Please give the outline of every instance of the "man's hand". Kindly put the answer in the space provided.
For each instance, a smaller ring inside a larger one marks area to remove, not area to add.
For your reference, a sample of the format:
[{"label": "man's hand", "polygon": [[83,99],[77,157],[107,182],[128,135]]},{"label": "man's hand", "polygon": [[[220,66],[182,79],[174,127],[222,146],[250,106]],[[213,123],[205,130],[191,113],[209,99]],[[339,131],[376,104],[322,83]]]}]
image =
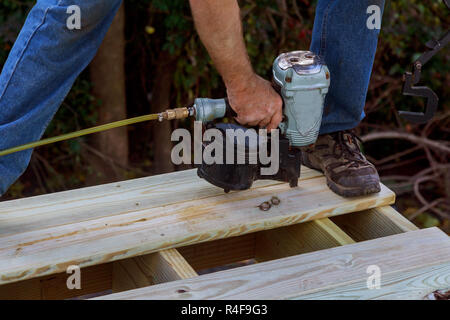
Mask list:
[{"label": "man's hand", "polygon": [[229,85],[227,88],[227,93],[230,105],[237,114],[238,116],[236,119],[240,124],[254,126],[258,126],[269,130],[277,128],[282,119],[282,100],[279,94],[272,88],[271,83],[256,75],[257,74],[252,74],[247,83],[243,83],[238,86]]},{"label": "man's hand", "polygon": [[230,105],[238,114],[237,121],[242,124],[255,125],[269,129],[275,129],[282,120],[282,99],[273,89],[270,83],[255,74],[250,63],[243,37],[239,6],[236,0],[190,0],[194,21],[199,35],[224,81],[226,86]]}]

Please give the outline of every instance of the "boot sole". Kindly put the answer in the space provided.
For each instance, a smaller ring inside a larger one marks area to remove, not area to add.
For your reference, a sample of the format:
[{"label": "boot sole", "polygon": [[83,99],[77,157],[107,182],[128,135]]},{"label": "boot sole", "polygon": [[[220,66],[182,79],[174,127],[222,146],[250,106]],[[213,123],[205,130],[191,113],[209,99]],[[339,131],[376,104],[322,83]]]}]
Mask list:
[{"label": "boot sole", "polygon": [[337,184],[332,181],[327,177],[327,184],[330,189],[337,194],[343,197],[352,197],[363,196],[380,192],[380,184],[377,182],[366,184],[362,187],[347,187],[341,186]]}]

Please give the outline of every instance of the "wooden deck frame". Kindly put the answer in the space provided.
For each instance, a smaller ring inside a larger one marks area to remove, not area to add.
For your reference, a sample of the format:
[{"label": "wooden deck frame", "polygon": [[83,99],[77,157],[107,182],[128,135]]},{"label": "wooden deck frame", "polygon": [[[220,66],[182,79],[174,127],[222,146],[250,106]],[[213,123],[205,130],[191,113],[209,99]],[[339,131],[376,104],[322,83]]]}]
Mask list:
[{"label": "wooden deck frame", "polygon": [[[156,253],[86,268],[87,272],[82,269],[83,281],[82,290],[67,290],[65,284],[68,274],[62,273],[9,284],[0,286],[0,299],[65,299],[100,292],[119,292],[182,279],[187,279],[197,276],[197,271],[235,263],[244,260],[253,259],[257,262],[268,261],[314,251],[350,244],[356,242],[328,218],[300,224],[228,238],[172,249],[164,250]],[[375,217],[363,219],[379,225],[380,212],[389,212],[389,220],[381,219],[389,230],[395,230],[399,233],[418,229],[390,207],[384,207],[357,213]],[[369,228],[363,228],[363,237],[373,236],[373,230]],[[408,227],[397,229],[398,221]],[[386,236],[383,232],[380,237]]]},{"label": "wooden deck frame", "polygon": [[[235,300],[260,299],[422,299],[438,288],[448,288],[450,284],[450,241],[446,235],[436,228],[430,228],[333,248],[274,260],[259,264],[232,269],[183,280],[175,281],[153,286],[100,297],[98,299],[229,299]],[[368,273],[367,268],[374,265],[381,270],[382,284],[379,289],[369,289],[367,285]]]},{"label": "wooden deck frame", "polygon": [[[252,191],[224,195],[220,190],[213,188],[194,176],[192,171],[128,181],[122,183],[84,189],[29,199],[0,203],[0,299],[62,299],[99,292],[127,292],[132,289],[148,287],[155,288],[161,285],[200,278],[196,272],[247,260],[259,264],[294,256],[302,256],[373,239],[388,237],[418,229],[390,206],[394,199],[393,193],[383,186],[382,192],[375,196],[347,199],[336,196],[324,187],[323,177],[316,171],[305,169],[302,178],[302,188],[293,190],[280,183],[269,181],[259,182]],[[2,240],[17,248],[13,256],[17,261],[25,254],[23,238],[30,237],[34,240],[24,244],[42,251],[41,243],[51,246],[56,243],[76,248],[80,238],[77,234],[66,235],[60,231],[67,232],[67,226],[76,226],[86,238],[95,237],[95,242],[109,242],[116,239],[118,248],[104,250],[101,256],[89,255],[90,260],[80,257],[44,267],[31,267],[32,274],[5,274],[1,261],[8,256],[8,247],[1,247]],[[70,263],[82,265],[83,286],[81,291],[67,289],[65,283],[68,275],[61,271]],[[258,203],[275,193],[284,204],[268,213],[254,210]],[[142,245],[131,250],[120,250],[120,240],[131,232],[140,233],[136,240]],[[173,215],[184,218],[176,220],[178,232],[166,227]],[[299,213],[293,201],[300,194],[304,194],[299,200],[303,206]],[[170,189],[176,194],[180,193],[180,200],[164,196]],[[44,237],[35,237],[39,229],[48,230]],[[240,214],[227,212],[231,202]],[[105,230],[111,231],[114,237],[104,237]],[[62,215],[54,216],[57,208],[64,210]],[[208,217],[208,226],[199,218]],[[194,197],[198,200],[193,211]],[[87,215],[86,207],[90,209],[91,216]],[[181,237],[181,230],[189,235]],[[39,214],[42,218],[35,226]],[[152,232],[156,230],[158,234],[144,234]],[[104,210],[111,210],[107,216]],[[156,240],[162,237],[166,242]],[[214,230],[215,225],[222,227]],[[355,289],[349,284],[350,291]],[[146,225],[138,228],[137,224]],[[189,191],[186,184],[191,186]]]}]

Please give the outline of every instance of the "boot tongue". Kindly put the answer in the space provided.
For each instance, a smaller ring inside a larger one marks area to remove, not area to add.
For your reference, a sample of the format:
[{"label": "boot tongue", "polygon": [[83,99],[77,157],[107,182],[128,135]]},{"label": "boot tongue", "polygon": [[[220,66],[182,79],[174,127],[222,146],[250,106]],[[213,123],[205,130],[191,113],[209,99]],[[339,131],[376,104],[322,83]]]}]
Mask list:
[{"label": "boot tongue", "polygon": [[343,136],[343,142],[347,145],[349,149],[353,151],[358,152],[360,151],[359,147],[357,143],[352,135],[348,133],[344,133]]},{"label": "boot tongue", "polygon": [[351,132],[343,131],[337,133],[333,137],[337,145],[336,147],[342,152],[351,158],[355,160],[364,160],[361,154],[360,148],[357,140]]}]

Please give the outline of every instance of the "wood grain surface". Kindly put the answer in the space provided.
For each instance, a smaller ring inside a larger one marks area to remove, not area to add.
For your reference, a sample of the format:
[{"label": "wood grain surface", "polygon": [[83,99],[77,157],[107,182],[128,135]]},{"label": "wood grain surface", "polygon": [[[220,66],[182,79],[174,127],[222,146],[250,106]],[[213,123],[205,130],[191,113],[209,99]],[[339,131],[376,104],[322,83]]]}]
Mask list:
[{"label": "wood grain surface", "polygon": [[[256,232],[307,221],[392,204],[395,199],[394,193],[382,185],[380,193],[364,197],[342,198],[329,190],[322,175],[315,171],[305,169],[298,187],[290,188],[288,184],[271,181],[259,182],[250,190],[226,194],[220,189],[212,186],[197,177],[195,170],[191,170],[48,195],[0,203],[0,284],[8,283],[66,271],[68,265],[90,266],[156,252],[161,250]],[[276,195],[282,202],[268,211],[260,211],[258,205]]]},{"label": "wood grain surface", "polygon": [[[190,279],[177,281],[105,296],[98,299],[252,299],[333,299],[337,298],[354,299],[421,299],[434,290],[450,287],[450,238],[436,227],[386,237],[299,255],[205,275]],[[368,277],[367,268],[372,265],[378,266],[381,273],[381,289],[368,289],[367,284]]]}]

